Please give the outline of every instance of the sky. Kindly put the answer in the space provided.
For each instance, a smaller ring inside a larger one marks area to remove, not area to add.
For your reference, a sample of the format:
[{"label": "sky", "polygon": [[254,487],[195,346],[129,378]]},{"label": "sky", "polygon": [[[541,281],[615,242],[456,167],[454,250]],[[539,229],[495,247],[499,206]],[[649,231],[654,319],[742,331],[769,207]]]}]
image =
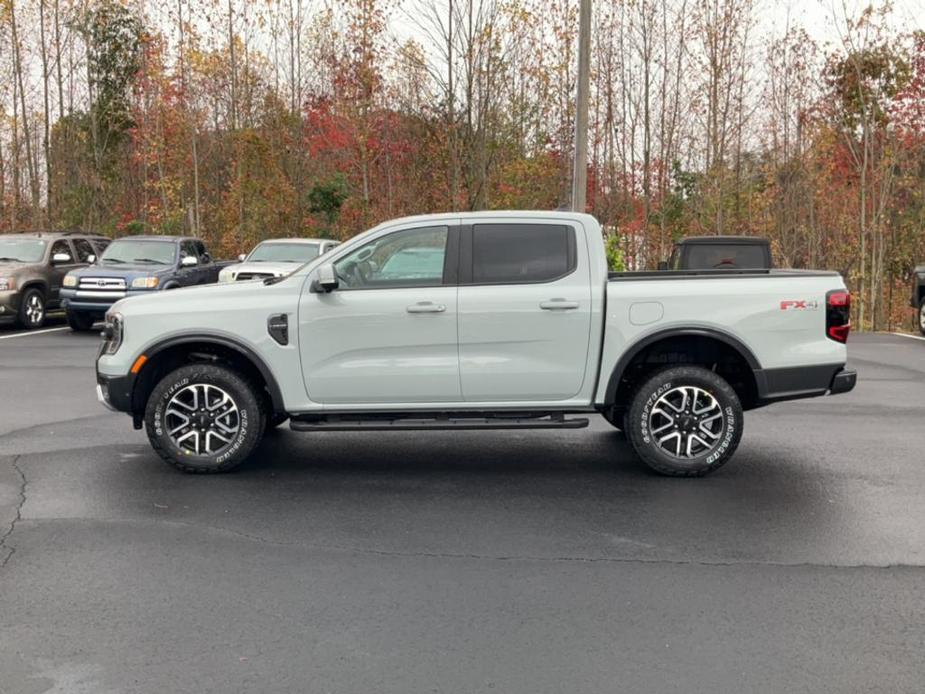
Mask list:
[{"label": "sky", "polygon": [[[821,44],[831,41],[837,41],[839,33],[833,18],[837,17],[840,23],[844,22],[844,8],[847,7],[849,14],[856,16],[870,1],[846,0],[787,0],[782,1],[766,0],[759,9],[758,28],[778,34],[782,33],[789,16],[791,24],[801,24],[813,38]],[[891,22],[898,28],[906,30],[925,30],[925,0],[893,0],[893,9]]]}]

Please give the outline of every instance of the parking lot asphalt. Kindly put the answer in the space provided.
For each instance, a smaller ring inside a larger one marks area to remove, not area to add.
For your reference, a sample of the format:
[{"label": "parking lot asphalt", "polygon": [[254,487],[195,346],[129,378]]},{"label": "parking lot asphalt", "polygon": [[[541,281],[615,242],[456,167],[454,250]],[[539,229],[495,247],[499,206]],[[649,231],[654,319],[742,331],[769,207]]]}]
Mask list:
[{"label": "parking lot asphalt", "polygon": [[294,433],[286,428],[268,437],[253,461],[234,474],[208,477],[184,476],[161,462],[125,416],[106,412],[95,401],[92,365],[98,338],[62,330],[25,336],[0,328],[0,693],[242,692],[447,693],[709,692],[922,692],[925,672],[925,470],[922,437],[925,414],[925,341],[889,335],[853,335],[848,350],[861,381],[849,395],[781,404],[746,414],[745,436],[735,459],[714,476],[696,480],[658,478],[636,460],[622,436],[597,417],[585,431]]}]

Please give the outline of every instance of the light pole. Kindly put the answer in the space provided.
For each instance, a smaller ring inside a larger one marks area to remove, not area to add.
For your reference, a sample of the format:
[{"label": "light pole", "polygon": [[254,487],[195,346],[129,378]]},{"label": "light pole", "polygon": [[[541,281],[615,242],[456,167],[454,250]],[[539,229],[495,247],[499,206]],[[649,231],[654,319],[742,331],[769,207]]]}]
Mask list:
[{"label": "light pole", "polygon": [[572,211],[584,212],[586,207],[589,92],[591,12],[591,0],[580,0],[577,95],[572,190]]}]

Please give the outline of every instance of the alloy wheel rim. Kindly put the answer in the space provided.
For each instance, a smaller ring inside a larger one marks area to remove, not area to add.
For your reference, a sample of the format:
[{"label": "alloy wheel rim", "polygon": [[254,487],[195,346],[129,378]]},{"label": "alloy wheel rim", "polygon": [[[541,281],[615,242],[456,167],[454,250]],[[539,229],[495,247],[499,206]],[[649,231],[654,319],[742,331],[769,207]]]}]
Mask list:
[{"label": "alloy wheel rim", "polygon": [[682,459],[691,459],[709,452],[720,442],[725,425],[725,417],[721,406],[714,396],[704,389],[694,386],[680,386],[671,389],[660,396],[650,411],[648,422],[649,431],[658,447],[672,457]]},{"label": "alloy wheel rim", "polygon": [[925,302],[923,302],[920,307],[919,319],[920,321],[920,327],[922,331],[925,331]]},{"label": "alloy wheel rim", "polygon": [[239,410],[233,398],[222,388],[208,384],[192,384],[183,388],[172,396],[165,411],[165,427],[172,442],[181,450],[196,455],[219,455],[233,443],[241,427],[241,419]]},{"label": "alloy wheel rim", "polygon": [[40,323],[44,313],[44,307],[41,298],[36,294],[32,294],[27,301],[25,314],[30,324],[34,325]]}]

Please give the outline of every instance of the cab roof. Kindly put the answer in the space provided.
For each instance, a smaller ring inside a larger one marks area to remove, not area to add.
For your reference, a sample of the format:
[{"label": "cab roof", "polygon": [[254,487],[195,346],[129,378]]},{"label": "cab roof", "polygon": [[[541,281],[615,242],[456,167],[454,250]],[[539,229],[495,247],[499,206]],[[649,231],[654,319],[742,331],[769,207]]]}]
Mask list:
[{"label": "cab roof", "polygon": [[769,245],[769,239],[762,237],[758,237],[735,235],[717,235],[715,236],[701,236],[687,237],[676,242],[676,245],[681,245],[694,244],[698,245],[719,244],[729,245],[730,244],[753,245]]}]

